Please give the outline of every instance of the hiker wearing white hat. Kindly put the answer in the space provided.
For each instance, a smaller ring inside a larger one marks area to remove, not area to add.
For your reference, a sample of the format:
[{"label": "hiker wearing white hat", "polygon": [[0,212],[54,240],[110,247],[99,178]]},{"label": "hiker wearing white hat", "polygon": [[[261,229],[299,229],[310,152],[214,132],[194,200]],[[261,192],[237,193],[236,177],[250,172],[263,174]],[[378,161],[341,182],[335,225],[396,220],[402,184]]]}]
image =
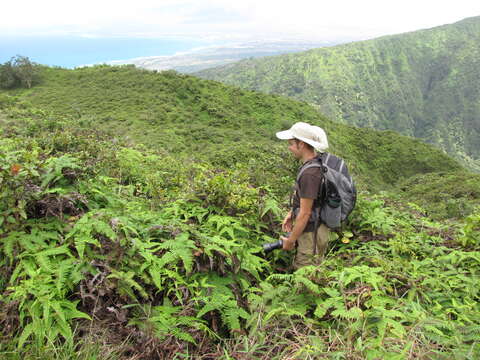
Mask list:
[{"label": "hiker wearing white hat", "polygon": [[291,199],[291,209],[282,222],[282,230],[291,234],[287,237],[282,236],[283,250],[291,250],[296,247],[296,253],[293,265],[295,269],[308,265],[318,264],[323,259],[327,246],[329,229],[323,224],[317,226],[312,219],[312,212],[314,208],[318,208],[318,196],[323,177],[322,169],[318,167],[307,168],[300,172],[306,166],[317,159],[318,153],[324,153],[328,147],[327,136],[322,128],[302,122],[298,122],[288,130],[275,133],[279,139],[288,140],[288,148],[296,158],[302,162],[299,172],[300,176],[296,182],[295,191]]},{"label": "hiker wearing white hat", "polygon": [[276,135],[279,139],[286,140],[290,140],[295,139],[300,140],[308,144],[312,147],[319,152],[323,153],[328,148],[328,144],[327,137],[325,131],[321,128],[317,126],[313,126],[309,124],[302,122],[297,122],[288,130],[277,132]]}]

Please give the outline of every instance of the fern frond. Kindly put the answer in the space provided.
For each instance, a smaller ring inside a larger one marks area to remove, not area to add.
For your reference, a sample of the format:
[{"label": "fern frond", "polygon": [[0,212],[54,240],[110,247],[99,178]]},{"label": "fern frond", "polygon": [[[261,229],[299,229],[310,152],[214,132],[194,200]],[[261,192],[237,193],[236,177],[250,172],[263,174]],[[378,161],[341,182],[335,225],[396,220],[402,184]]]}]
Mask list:
[{"label": "fern frond", "polygon": [[269,275],[266,280],[267,281],[269,282],[273,280],[281,282],[286,282],[291,283],[293,282],[295,277],[294,274],[271,274],[273,275]]},{"label": "fern frond", "polygon": [[18,340],[17,347],[19,349],[23,349],[25,343],[28,339],[34,332],[35,328],[35,323],[31,322],[25,326],[23,331]]},{"label": "fern frond", "polygon": [[72,260],[61,261],[57,266],[56,271],[57,278],[55,284],[58,293],[64,295],[66,292],[65,286],[69,277],[73,270],[74,266],[74,264]]},{"label": "fern frond", "polygon": [[343,308],[342,310],[338,308],[332,312],[332,315],[340,318],[354,320],[358,319],[362,317],[363,313],[361,309],[357,307],[353,307],[347,310]]},{"label": "fern frond", "polygon": [[7,257],[10,261],[10,265],[12,263],[14,258],[13,254],[14,250],[13,251],[14,247],[21,237],[28,235],[24,232],[23,232],[14,231],[9,233],[6,237],[2,239],[3,245],[3,251]]},{"label": "fern frond", "polygon": [[153,282],[159,291],[163,290],[161,274],[161,268],[160,268],[155,265],[153,265],[149,267],[148,271]]},{"label": "fern frond", "polygon": [[240,268],[254,276],[258,280],[260,280],[260,273],[264,270],[268,263],[265,259],[261,257],[256,253],[254,249],[247,249],[246,251],[242,251],[241,256],[240,264]]},{"label": "fern frond", "polygon": [[296,280],[297,282],[302,284],[309,290],[313,293],[316,294],[320,294],[320,289],[318,285],[314,283],[309,279],[304,277],[297,277]]},{"label": "fern frond", "polygon": [[77,305],[78,307],[79,300],[74,301],[62,300],[60,302],[61,305],[65,310],[66,317],[69,319],[77,319],[81,318],[89,320],[91,320],[90,316],[87,314],[78,310],[77,309]]},{"label": "fern frond", "polygon": [[156,262],[159,267],[163,267],[169,263],[174,263],[180,259],[183,263],[184,266],[187,273],[191,272],[193,264],[193,259],[194,257],[192,251],[197,249],[195,245],[194,241],[190,240],[188,233],[182,233],[174,239],[168,240],[162,243],[157,247],[160,249],[169,249],[169,251],[161,257],[159,261]]},{"label": "fern frond", "polygon": [[181,327],[197,329],[201,328],[204,329],[205,327],[202,321],[198,318],[178,315],[182,308],[169,305],[165,305],[163,306],[156,306],[145,311],[146,317],[143,316],[130,320],[129,324],[137,326],[144,330],[151,329],[159,339],[163,339],[168,336],[173,336],[178,339],[194,343],[196,342],[191,335],[182,329]]},{"label": "fern frond", "polygon": [[222,320],[226,323],[230,330],[235,330],[241,328],[240,322],[240,318],[247,319],[251,316],[243,309],[244,308],[239,307],[236,301],[229,302],[227,307],[221,313]]},{"label": "fern frond", "polygon": [[132,271],[125,272],[121,271],[112,270],[110,275],[107,276],[107,278],[114,278],[119,280],[120,284],[119,290],[124,292],[130,297],[135,300],[136,298],[134,294],[133,290],[137,290],[143,298],[148,298],[148,295],[144,288],[136,281],[134,279],[135,273]]},{"label": "fern frond", "polygon": [[230,239],[217,235],[213,235],[209,237],[205,236],[200,237],[202,247],[203,247],[205,252],[212,257],[214,249],[215,250],[222,254],[226,256],[232,255],[235,248],[242,246],[234,240]]},{"label": "fern frond", "polygon": [[274,308],[268,312],[264,319],[265,322],[278,315],[280,315],[283,317],[289,317],[296,316],[304,319],[305,315],[308,305],[306,304],[295,304],[298,306],[293,306],[289,304],[282,302]]}]

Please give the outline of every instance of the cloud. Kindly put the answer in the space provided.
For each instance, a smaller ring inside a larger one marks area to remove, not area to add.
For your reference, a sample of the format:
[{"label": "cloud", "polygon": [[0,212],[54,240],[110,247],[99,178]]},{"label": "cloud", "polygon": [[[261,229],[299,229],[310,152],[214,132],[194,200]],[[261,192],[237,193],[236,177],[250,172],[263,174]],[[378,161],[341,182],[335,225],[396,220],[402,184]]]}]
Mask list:
[{"label": "cloud", "polygon": [[83,34],[89,36],[135,36],[156,37],[160,36],[225,37],[237,37],[300,36],[327,40],[338,36],[364,37],[415,30],[453,22],[466,17],[480,15],[480,3],[467,0],[457,0],[453,2],[439,2],[435,0],[407,0],[392,2],[381,0],[337,0],[333,1],[289,0],[246,0],[234,2],[219,0],[137,0],[133,1],[115,0],[83,0],[79,2],[69,2],[57,0],[26,0],[22,1],[7,1],[2,4],[2,11],[4,15],[0,24],[0,34],[15,36],[23,34]]}]

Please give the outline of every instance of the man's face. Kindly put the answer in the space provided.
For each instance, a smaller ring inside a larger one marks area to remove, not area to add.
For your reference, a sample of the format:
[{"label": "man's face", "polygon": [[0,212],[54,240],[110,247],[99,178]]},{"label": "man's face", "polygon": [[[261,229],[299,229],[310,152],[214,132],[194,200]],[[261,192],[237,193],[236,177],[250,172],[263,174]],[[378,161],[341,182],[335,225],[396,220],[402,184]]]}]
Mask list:
[{"label": "man's face", "polygon": [[301,155],[300,142],[295,140],[295,139],[288,140],[288,142],[289,145],[288,148],[291,153],[296,157],[294,158],[300,159],[301,157]]}]

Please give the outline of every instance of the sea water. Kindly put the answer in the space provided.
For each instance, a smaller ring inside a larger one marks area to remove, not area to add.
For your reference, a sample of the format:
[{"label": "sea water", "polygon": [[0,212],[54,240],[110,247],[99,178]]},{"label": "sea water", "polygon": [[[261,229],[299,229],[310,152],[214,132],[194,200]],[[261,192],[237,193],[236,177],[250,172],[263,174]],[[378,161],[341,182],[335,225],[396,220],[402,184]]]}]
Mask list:
[{"label": "sea water", "polygon": [[190,50],[194,48],[211,45],[207,41],[179,38],[112,38],[69,36],[60,36],[52,37],[40,36],[6,37],[0,36],[0,64],[5,62],[17,55],[27,56],[31,61],[41,64],[69,68],[106,62],[114,60],[123,60],[137,57],[171,55]]}]

